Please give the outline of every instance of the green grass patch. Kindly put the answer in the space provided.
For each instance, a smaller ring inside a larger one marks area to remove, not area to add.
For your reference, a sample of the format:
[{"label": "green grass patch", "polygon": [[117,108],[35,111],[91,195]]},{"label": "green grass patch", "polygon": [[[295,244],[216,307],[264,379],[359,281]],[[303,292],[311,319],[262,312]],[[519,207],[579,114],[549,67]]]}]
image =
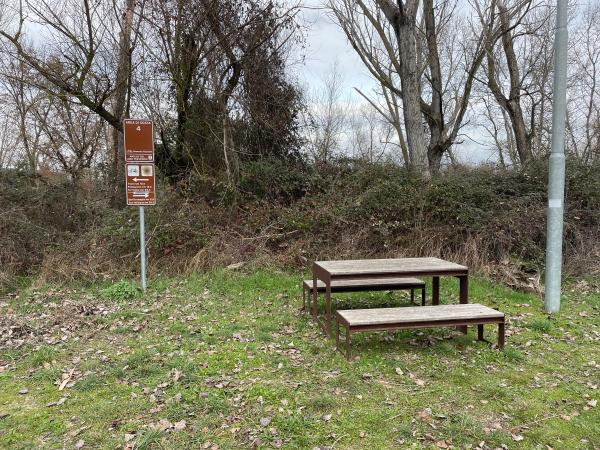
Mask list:
[{"label": "green grass patch", "polygon": [[[562,311],[549,319],[538,296],[512,291],[484,279],[472,278],[469,300],[497,308],[508,314],[507,341],[504,353],[477,339],[473,328],[466,337],[452,329],[409,330],[393,333],[360,333],[353,338],[352,349],[356,358],[349,364],[307,315],[300,311],[299,275],[263,270],[251,273],[220,271],[152,282],[143,297],[131,283],[63,287],[64,295],[57,296],[51,285],[38,292],[26,285],[9,306],[39,334],[15,348],[0,349],[0,414],[0,448],[72,448],[81,439],[87,448],[124,448],[128,443],[138,449],[179,449],[218,445],[220,449],[334,447],[339,449],[434,448],[440,444],[474,448],[483,440],[488,448],[593,448],[600,443],[600,406],[596,406],[600,373],[600,295],[566,290]],[[336,295],[339,306],[409,305],[406,292]],[[457,281],[442,279],[441,298],[444,303],[458,303]],[[75,316],[62,317],[63,302],[80,305],[70,310]],[[496,340],[496,327],[488,326],[484,336],[493,344]],[[110,310],[94,309],[100,300],[110,300]]]}]

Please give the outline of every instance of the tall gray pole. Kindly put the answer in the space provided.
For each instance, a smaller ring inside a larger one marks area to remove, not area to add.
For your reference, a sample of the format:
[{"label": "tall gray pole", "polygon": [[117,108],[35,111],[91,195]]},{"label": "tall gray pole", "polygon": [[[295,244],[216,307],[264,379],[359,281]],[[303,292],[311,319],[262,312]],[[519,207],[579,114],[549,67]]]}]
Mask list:
[{"label": "tall gray pole", "polygon": [[547,223],[546,267],[545,280],[545,308],[547,312],[558,312],[560,308],[562,257],[563,222],[564,208],[565,158],[566,86],[567,68],[567,0],[557,0],[557,13],[554,52],[553,110],[552,121],[552,137],[549,170]]},{"label": "tall gray pole", "polygon": [[141,283],[142,291],[145,292],[146,290],[146,263],[145,240],[145,225],[144,210],[144,206],[139,206],[139,215],[140,237],[140,244],[141,266]]}]

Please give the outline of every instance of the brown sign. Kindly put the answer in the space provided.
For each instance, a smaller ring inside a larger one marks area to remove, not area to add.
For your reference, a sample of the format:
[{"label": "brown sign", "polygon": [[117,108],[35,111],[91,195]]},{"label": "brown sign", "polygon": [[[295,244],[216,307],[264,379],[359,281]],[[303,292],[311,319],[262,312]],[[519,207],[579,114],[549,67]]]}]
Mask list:
[{"label": "brown sign", "polygon": [[126,185],[127,205],[134,206],[156,205],[155,180],[155,166],[151,163],[137,163],[135,164],[126,164]]},{"label": "brown sign", "polygon": [[154,162],[154,142],[153,123],[151,120],[129,119],[125,119],[123,124],[124,134],[125,162]]}]

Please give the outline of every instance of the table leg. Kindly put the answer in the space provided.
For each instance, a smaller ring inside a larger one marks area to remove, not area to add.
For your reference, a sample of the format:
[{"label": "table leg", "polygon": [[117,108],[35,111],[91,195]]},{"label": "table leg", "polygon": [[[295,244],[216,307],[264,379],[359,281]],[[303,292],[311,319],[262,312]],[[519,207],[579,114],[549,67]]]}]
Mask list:
[{"label": "table leg", "polygon": [[506,323],[502,322],[498,324],[498,346],[499,350],[503,350],[505,342],[505,324]]},{"label": "table leg", "polygon": [[432,305],[439,305],[439,295],[440,281],[440,277],[438,276],[433,276],[432,281]]},{"label": "table leg", "polygon": [[479,341],[483,341],[484,339],[484,326],[483,324],[479,324],[478,327],[478,339]]},{"label": "table leg", "polygon": [[411,288],[410,291],[410,298],[411,304],[414,304],[414,300],[415,298],[414,293],[414,289]]},{"label": "table leg", "polygon": [[461,276],[459,277],[460,285],[460,304],[467,304],[468,302],[468,275],[464,275],[466,276]]},{"label": "table leg", "polygon": [[331,337],[332,330],[332,326],[331,321],[332,323],[331,304],[331,280],[328,280],[326,286],[326,334]]},{"label": "table leg", "polygon": [[421,302],[422,306],[425,306],[426,304],[426,289],[424,286],[421,290]]},{"label": "table leg", "polygon": [[350,360],[350,330],[349,326],[346,326],[346,358],[349,362]]}]

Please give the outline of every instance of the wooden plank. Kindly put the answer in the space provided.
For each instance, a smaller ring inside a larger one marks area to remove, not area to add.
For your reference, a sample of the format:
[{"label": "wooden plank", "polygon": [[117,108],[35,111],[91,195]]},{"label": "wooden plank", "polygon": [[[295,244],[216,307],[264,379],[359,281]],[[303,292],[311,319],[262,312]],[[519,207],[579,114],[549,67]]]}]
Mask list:
[{"label": "wooden plank", "polygon": [[437,258],[407,258],[385,259],[346,260],[332,261],[316,261],[315,264],[333,276],[392,274],[412,273],[411,274],[436,272],[441,273],[468,273],[468,267],[464,266]]},{"label": "wooden plank", "polygon": [[[331,283],[332,289],[344,287],[368,287],[381,286],[400,287],[405,286],[409,287],[413,286],[415,287],[424,286],[425,282],[417,278],[370,278],[366,279],[357,279],[359,280],[349,279],[333,280]],[[324,289],[326,285],[323,281],[317,279],[317,289]],[[310,280],[304,280],[304,283],[311,289],[313,281],[311,278]]]},{"label": "wooden plank", "polygon": [[429,323],[437,321],[481,319],[504,318],[503,313],[483,305],[477,304],[461,304],[457,305],[445,305],[413,307],[363,309],[351,310],[338,310],[336,313],[352,326],[412,323],[426,322]]}]

